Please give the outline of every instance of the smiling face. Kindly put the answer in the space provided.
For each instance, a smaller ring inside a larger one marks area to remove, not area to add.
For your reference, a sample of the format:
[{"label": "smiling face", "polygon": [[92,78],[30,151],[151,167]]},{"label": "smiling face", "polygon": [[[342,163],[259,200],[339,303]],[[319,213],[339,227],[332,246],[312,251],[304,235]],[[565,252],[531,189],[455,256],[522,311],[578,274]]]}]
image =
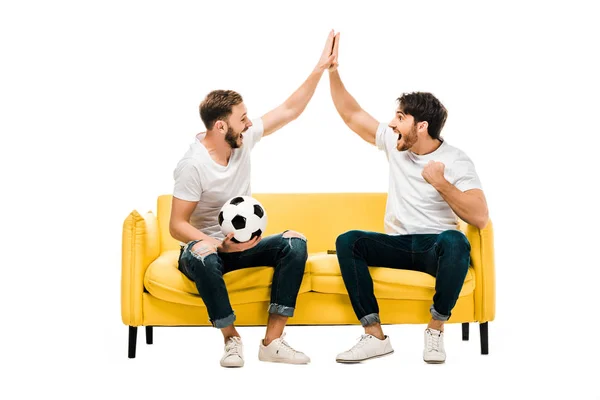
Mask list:
[{"label": "smiling face", "polygon": [[241,147],[243,143],[243,134],[253,125],[247,115],[247,110],[243,102],[232,107],[232,112],[226,122],[227,127],[227,131],[224,138],[232,149]]},{"label": "smiling face", "polygon": [[398,108],[394,117],[388,125],[398,137],[396,147],[398,151],[406,151],[413,147],[418,141],[418,125],[423,123],[415,123],[413,116],[405,114],[400,108]]}]

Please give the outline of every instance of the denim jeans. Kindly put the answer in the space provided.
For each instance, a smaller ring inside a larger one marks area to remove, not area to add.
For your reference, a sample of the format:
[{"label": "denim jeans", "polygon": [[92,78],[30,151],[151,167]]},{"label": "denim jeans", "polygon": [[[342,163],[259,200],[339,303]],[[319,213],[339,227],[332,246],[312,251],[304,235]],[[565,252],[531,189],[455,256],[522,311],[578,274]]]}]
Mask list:
[{"label": "denim jeans", "polygon": [[268,312],[285,316],[293,316],[297,297],[304,274],[307,257],[307,247],[305,238],[293,237],[283,237],[283,233],[264,237],[259,243],[252,248],[241,252],[225,253],[212,253],[203,257],[195,254],[190,250],[199,241],[193,241],[181,248],[178,267],[180,271],[196,284],[197,289],[206,306],[211,323],[217,328],[223,328],[232,324],[236,318],[230,302],[223,275],[232,271],[251,267],[264,266],[273,266],[274,270],[271,291],[271,297]]},{"label": "denim jeans", "polygon": [[451,311],[455,305],[463,285],[470,263],[470,244],[464,234],[457,230],[448,230],[438,234],[393,235],[355,230],[339,235],[336,241],[336,250],[343,279],[356,315],[363,326],[379,323],[379,307],[374,294],[373,283],[368,267],[371,266],[420,271],[436,277],[435,293],[430,311],[434,320],[447,321],[451,315]]}]

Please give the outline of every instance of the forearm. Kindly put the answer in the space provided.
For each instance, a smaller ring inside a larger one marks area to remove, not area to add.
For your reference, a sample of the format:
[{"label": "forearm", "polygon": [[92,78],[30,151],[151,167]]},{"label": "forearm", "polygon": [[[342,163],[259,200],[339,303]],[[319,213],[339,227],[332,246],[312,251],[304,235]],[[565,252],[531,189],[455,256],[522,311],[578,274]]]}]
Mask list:
[{"label": "forearm", "polygon": [[330,73],[330,85],[331,95],[336,109],[344,121],[348,122],[353,114],[361,111],[361,108],[357,101],[353,98],[343,85],[338,71],[336,70]]},{"label": "forearm", "polygon": [[453,185],[446,181],[445,182],[436,186],[436,189],[458,217],[469,224],[481,229],[485,228],[488,220],[488,212],[487,205],[484,199],[479,197],[470,195],[460,190]]},{"label": "forearm", "polygon": [[170,224],[170,233],[172,237],[181,242],[186,243],[195,240],[205,240],[209,239],[209,236],[203,233],[194,227],[188,222],[184,222],[174,223]]},{"label": "forearm", "polygon": [[298,117],[303,112],[315,91],[318,83],[322,75],[322,72],[314,70],[301,86],[283,103],[284,107],[289,110],[294,119]]}]

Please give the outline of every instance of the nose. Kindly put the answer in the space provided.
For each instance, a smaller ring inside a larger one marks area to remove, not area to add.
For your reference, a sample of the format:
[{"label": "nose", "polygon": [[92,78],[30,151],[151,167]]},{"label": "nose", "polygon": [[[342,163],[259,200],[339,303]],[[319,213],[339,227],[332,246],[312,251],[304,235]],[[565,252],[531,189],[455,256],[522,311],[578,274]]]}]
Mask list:
[{"label": "nose", "polygon": [[252,120],[251,122],[250,119],[247,125],[247,128],[251,127],[252,126],[253,126]]}]

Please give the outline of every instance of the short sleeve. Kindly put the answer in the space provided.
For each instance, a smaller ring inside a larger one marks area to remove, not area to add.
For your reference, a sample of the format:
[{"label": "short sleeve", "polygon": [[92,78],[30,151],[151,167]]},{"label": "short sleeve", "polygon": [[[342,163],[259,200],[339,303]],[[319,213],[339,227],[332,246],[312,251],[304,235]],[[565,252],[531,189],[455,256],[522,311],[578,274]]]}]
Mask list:
[{"label": "short sleeve", "polygon": [[174,185],[173,196],[179,199],[187,201],[199,201],[202,193],[202,186],[200,172],[197,165],[196,165],[189,159],[183,159],[178,164],[174,172]]},{"label": "short sleeve", "polygon": [[384,123],[380,123],[377,130],[376,135],[376,145],[379,150],[383,150],[387,152],[387,143],[388,139],[392,133],[390,128]]},{"label": "short sleeve", "polygon": [[469,159],[454,162],[453,169],[453,174],[455,178],[454,186],[463,192],[473,189],[482,189],[481,183],[474,166],[473,162]]},{"label": "short sleeve", "polygon": [[263,135],[264,131],[264,126],[262,118],[252,119],[252,125],[244,135],[244,137],[248,136],[250,139],[250,149],[252,149],[256,143],[260,141]]}]

